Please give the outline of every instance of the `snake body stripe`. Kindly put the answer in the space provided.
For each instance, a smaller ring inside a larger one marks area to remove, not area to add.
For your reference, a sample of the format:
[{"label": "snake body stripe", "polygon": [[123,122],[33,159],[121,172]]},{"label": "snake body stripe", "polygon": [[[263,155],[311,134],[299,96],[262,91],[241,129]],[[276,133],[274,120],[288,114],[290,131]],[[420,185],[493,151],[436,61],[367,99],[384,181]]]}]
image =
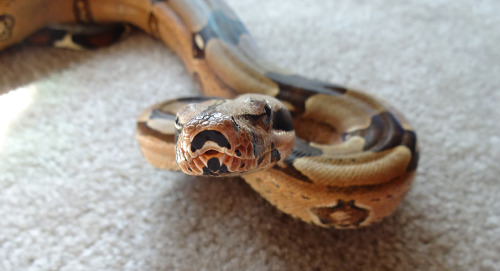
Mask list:
[{"label": "snake body stripe", "polygon": [[[205,95],[228,98],[247,93],[263,94],[277,98],[290,110],[297,138],[290,154],[272,168],[242,176],[254,189],[280,210],[304,221],[324,227],[351,228],[369,225],[391,214],[400,203],[410,186],[417,167],[419,155],[416,134],[403,116],[384,103],[366,94],[345,87],[295,75],[269,62],[259,50],[248,31],[231,9],[221,0],[162,1],[104,0],[72,0],[62,1],[38,0],[34,1],[0,1],[0,50],[28,38],[33,43],[54,43],[63,39],[70,39],[76,46],[89,47],[116,40],[124,30],[111,30],[112,36],[96,40],[66,36],[65,32],[35,32],[47,25],[57,23],[90,23],[105,24],[113,22],[130,23],[162,41],[180,56],[186,67]],[[146,111],[139,117],[137,135],[142,150],[149,162],[160,168],[179,169],[175,162],[176,121],[175,116],[178,109],[194,100],[180,99],[159,104]],[[238,167],[248,167],[250,163],[261,163],[263,159],[280,160],[283,153],[276,150],[264,156],[258,149],[257,142],[252,142],[254,159],[238,161]],[[232,165],[212,161],[206,173],[214,174],[218,171],[230,171]],[[200,149],[208,141],[226,144],[219,135],[212,133],[198,143]],[[284,120],[275,119],[273,129],[277,129]],[[212,109],[217,109],[223,102],[214,102]],[[242,157],[248,154],[238,150],[237,155]],[[193,102],[204,102],[205,98],[201,98]],[[270,111],[270,115],[279,113]]]}]

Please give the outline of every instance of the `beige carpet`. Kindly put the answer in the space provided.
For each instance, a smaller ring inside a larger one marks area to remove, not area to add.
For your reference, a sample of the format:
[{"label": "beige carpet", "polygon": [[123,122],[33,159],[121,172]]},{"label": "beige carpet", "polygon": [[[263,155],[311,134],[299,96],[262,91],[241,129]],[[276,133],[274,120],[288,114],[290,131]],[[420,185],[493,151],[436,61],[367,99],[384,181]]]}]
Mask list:
[{"label": "beige carpet", "polygon": [[16,47],[0,53],[0,92],[18,89],[0,98],[0,270],[405,270],[500,270],[500,124],[500,2],[495,0],[474,1],[445,0],[301,1],[297,0],[247,1],[229,1],[271,59],[297,73],[366,90],[388,101],[405,113],[418,131],[422,153],[418,176],[410,193],[395,215],[372,227],[353,231],[326,230],[299,222],[277,211],[240,179],[195,178],[154,169],[141,156],[134,137],[135,119],[143,108],[157,101],[197,93],[195,85],[176,56],[160,43],[142,34],[136,34],[112,47],[90,52],[79,52],[50,48]]}]

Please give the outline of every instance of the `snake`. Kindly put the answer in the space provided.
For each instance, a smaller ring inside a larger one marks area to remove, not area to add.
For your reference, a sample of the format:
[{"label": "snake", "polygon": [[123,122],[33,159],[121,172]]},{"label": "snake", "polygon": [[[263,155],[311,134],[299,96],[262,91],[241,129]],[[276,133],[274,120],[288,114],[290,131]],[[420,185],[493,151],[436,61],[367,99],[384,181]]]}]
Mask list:
[{"label": "snake", "polygon": [[[190,175],[215,177],[240,176],[258,193],[279,210],[300,220],[325,228],[350,229],[371,225],[394,213],[410,189],[417,169],[419,154],[416,133],[402,114],[382,100],[358,90],[298,75],[272,63],[259,48],[247,29],[228,5],[220,0],[40,0],[24,1],[2,0],[0,4],[0,50],[22,42],[76,48],[96,48],[120,39],[126,31],[124,25],[130,25],[163,42],[179,56],[204,96],[179,98],[157,103],[142,112],[137,121],[136,135],[140,149],[147,161],[157,168],[182,171]],[[88,32],[73,31],[56,25],[70,25],[92,30]]]}]

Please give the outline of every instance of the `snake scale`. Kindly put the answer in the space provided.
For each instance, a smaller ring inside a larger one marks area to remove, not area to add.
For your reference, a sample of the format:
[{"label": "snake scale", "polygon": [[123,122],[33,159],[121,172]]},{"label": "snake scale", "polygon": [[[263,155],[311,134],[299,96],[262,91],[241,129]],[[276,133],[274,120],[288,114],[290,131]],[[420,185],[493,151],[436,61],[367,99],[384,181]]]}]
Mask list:
[{"label": "snake scale", "polygon": [[[131,24],[163,42],[180,56],[190,74],[207,97],[179,98],[154,105],[141,114],[137,123],[137,138],[143,154],[150,163],[159,168],[183,171],[191,175],[226,176],[241,175],[249,185],[278,209],[301,220],[321,226],[343,229],[367,226],[393,213],[410,188],[418,163],[418,151],[416,134],[403,116],[386,104],[367,94],[340,86],[295,75],[269,62],[259,50],[246,28],[224,2],[217,0],[41,0],[24,1],[2,0],[0,4],[0,50],[22,41],[71,47],[98,47],[120,38],[123,28],[109,23]],[[48,25],[61,23],[94,24],[104,25],[108,29],[93,35],[78,35],[65,30],[43,30]]]}]

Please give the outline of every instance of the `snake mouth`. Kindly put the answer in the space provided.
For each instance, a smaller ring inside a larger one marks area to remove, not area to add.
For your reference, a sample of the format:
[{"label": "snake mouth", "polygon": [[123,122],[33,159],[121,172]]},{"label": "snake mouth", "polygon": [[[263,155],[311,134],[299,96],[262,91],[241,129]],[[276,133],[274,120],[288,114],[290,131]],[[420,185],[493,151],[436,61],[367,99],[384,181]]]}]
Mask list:
[{"label": "snake mouth", "polygon": [[219,153],[219,151],[215,150],[208,150],[201,155],[215,155]]},{"label": "snake mouth", "polygon": [[268,167],[277,161],[275,154],[276,150],[267,151],[258,158],[251,156],[249,157],[238,152],[233,153],[232,151],[225,148],[217,148],[212,146],[211,148],[204,148],[190,155],[184,156],[188,158],[178,162],[178,164],[182,171],[187,174],[197,176],[211,176],[224,177],[237,176],[254,172]]},{"label": "snake mouth", "polygon": [[191,175],[206,176],[227,176],[240,175],[249,172],[256,166],[256,162],[254,158],[243,158],[229,152],[225,149],[213,149],[211,148],[203,151],[194,153],[196,155],[188,159],[181,162],[178,164],[184,172]]}]

